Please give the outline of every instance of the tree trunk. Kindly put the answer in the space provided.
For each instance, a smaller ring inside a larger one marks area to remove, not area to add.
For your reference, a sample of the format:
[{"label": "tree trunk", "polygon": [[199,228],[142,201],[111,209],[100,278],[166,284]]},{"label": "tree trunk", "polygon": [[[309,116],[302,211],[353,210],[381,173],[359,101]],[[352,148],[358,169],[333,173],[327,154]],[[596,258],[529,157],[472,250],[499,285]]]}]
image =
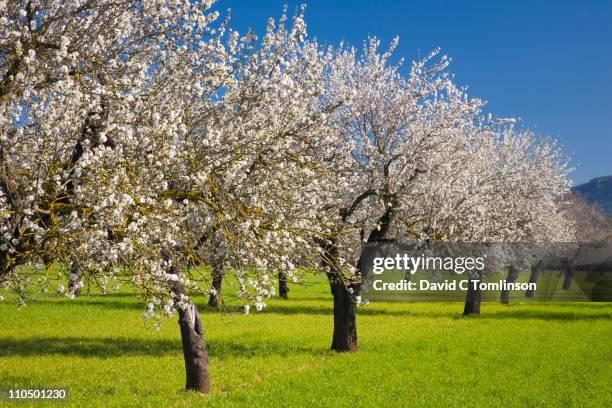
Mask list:
[{"label": "tree trunk", "polygon": [[[320,242],[323,250],[322,259],[330,285],[331,292],[333,296],[334,308],[334,328],[331,349],[340,352],[353,352],[357,351],[356,311],[356,305],[352,294],[350,293],[339,266],[338,257],[338,250],[334,238]],[[359,287],[359,281],[352,286]],[[353,291],[357,288],[352,288]]]},{"label": "tree trunk", "polygon": [[279,289],[279,296],[284,299],[288,299],[288,295],[289,289],[287,283],[287,278],[285,273],[281,272],[278,273]]},{"label": "tree trunk", "polygon": [[205,346],[202,328],[197,307],[190,302],[184,310],[179,309],[179,321],[186,372],[186,390],[191,390],[206,394],[210,393],[210,382],[208,370],[208,365],[209,357]]},{"label": "tree trunk", "polygon": [[[322,242],[323,256],[323,263],[327,270],[327,274],[334,302],[334,329],[331,349],[340,352],[355,352],[358,348],[357,343],[356,312],[357,300],[360,296],[363,281],[366,277],[362,276],[362,262],[365,248],[362,248],[359,259],[356,264],[356,272],[349,283],[344,280],[338,263],[338,249],[334,238]],[[377,227],[371,231],[366,244],[381,243],[388,231],[395,212],[393,204],[387,208],[377,223]]]},{"label": "tree trunk", "polygon": [[[180,328],[183,351],[186,373],[186,390],[196,391],[205,394],[210,393],[210,382],[208,370],[208,363],[209,359],[205,344],[202,327],[199,314],[197,307],[190,301],[184,309],[180,308],[178,312],[179,316],[178,322]],[[172,289],[173,295],[178,299],[185,295],[184,289],[179,282]],[[174,262],[170,267],[168,273],[180,276],[178,268]]]},{"label": "tree trunk", "polygon": [[[529,280],[529,284],[536,283],[540,272],[543,268],[543,265],[541,261],[535,265],[531,267],[531,270]],[[525,296],[529,298],[533,298],[535,294],[535,289],[527,289]]]},{"label": "tree trunk", "polygon": [[213,307],[217,307],[219,298],[220,297],[223,278],[223,273],[219,274],[215,273],[213,275],[212,289],[213,287],[214,291],[211,291],[208,303],[209,306]]},{"label": "tree trunk", "polygon": [[[519,275],[519,271],[516,267],[512,266],[508,266],[508,272],[506,280],[505,279],[506,283],[514,283],[518,277]],[[510,291],[509,289],[502,289],[500,297],[500,300],[502,304],[507,304],[509,303]]]},{"label": "tree trunk", "polygon": [[71,264],[71,271],[68,282],[68,291],[76,296],[80,296],[81,292],[80,282],[81,274],[81,268],[79,262],[74,258]]},{"label": "tree trunk", "polygon": [[[463,316],[472,315],[480,315],[480,311],[481,297],[482,295],[481,290],[478,285],[479,285],[482,279],[482,273],[475,279],[470,278],[468,283],[468,287],[464,309]],[[475,281],[477,285],[477,289],[473,287]]]},{"label": "tree trunk", "polygon": [[562,285],[562,289],[564,290],[568,290],[571,288],[572,278],[573,272],[571,267],[569,264],[565,266],[564,271],[564,280]]},{"label": "tree trunk", "polygon": [[[218,307],[221,296],[221,289],[225,271],[224,269],[225,265],[225,243],[221,235],[216,231],[212,231],[212,240],[211,244],[212,246],[211,257],[213,281],[212,284],[212,290],[209,299],[208,305],[212,307]],[[203,236],[200,240],[202,240]]]},{"label": "tree trunk", "polygon": [[[353,298],[360,297],[362,289],[363,289],[368,278],[368,268],[363,269],[363,257],[369,245],[376,244],[380,245],[384,241],[385,237],[388,232],[395,213],[394,206],[389,206],[378,220],[377,227],[372,230],[369,235],[365,246],[362,246],[359,258],[355,266],[356,272],[350,286],[352,291],[351,294]],[[360,236],[364,236],[363,231]]]},{"label": "tree trunk", "polygon": [[563,284],[560,288],[564,290],[570,290],[568,289],[572,287],[572,277],[573,273],[572,268],[570,264],[570,261],[565,261],[563,265]]},{"label": "tree trunk", "polygon": [[562,285],[562,289],[564,290],[568,290],[571,288],[572,278],[572,272],[570,268],[569,268],[564,271],[564,280]]},{"label": "tree trunk", "polygon": [[332,344],[331,349],[340,352],[352,352],[357,351],[356,311],[356,306],[349,292],[345,283],[341,280],[330,281],[331,289],[334,301],[334,327]]}]

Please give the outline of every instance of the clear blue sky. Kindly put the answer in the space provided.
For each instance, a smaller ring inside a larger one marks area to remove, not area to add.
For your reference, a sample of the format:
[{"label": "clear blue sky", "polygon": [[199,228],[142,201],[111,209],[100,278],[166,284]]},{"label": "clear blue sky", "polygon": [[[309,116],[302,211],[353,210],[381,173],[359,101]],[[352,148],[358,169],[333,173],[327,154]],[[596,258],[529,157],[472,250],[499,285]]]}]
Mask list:
[{"label": "clear blue sky", "polygon": [[[326,43],[337,44],[340,40],[359,47],[369,35],[375,35],[388,44],[397,34],[401,41],[396,54],[410,60],[439,47],[454,60],[450,68],[458,84],[467,85],[470,94],[488,101],[487,111],[499,116],[522,118],[522,125],[540,134],[555,137],[572,157],[572,163],[577,169],[573,175],[575,182],[581,183],[597,176],[612,174],[612,0],[531,1],[409,1],[311,0],[307,3],[306,20],[310,35]],[[216,7],[221,11],[232,8],[232,27],[243,33],[251,26],[259,36],[264,32],[268,16],[278,17],[287,3],[291,15],[301,2],[284,0],[218,0]]]}]

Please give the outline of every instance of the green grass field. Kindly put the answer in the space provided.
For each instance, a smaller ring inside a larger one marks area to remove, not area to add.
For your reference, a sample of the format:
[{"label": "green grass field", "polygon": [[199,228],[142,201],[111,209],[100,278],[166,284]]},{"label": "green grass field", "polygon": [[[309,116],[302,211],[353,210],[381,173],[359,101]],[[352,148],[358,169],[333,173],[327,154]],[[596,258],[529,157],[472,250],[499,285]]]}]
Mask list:
[{"label": "green grass field", "polygon": [[[128,293],[86,296],[73,300],[52,296],[40,297],[21,310],[9,301],[0,302],[0,387],[68,387],[68,404],[0,402],[1,406],[148,406],[152,407],[189,406],[318,406],[335,407],[390,406],[524,406],[599,407],[612,406],[612,303],[517,303],[507,306],[485,302],[480,318],[462,318],[462,303],[373,303],[358,310],[359,353],[337,354],[329,351],[332,330],[331,299],[326,282],[318,281],[306,286],[291,286],[290,300],[272,300],[264,313],[244,316],[236,312],[219,313],[205,306],[204,298],[199,300],[211,359],[212,395],[204,396],[182,391],[184,376],[177,321],[169,321],[158,331],[142,323],[142,305]],[[234,293],[236,288],[228,287],[226,293]]]}]

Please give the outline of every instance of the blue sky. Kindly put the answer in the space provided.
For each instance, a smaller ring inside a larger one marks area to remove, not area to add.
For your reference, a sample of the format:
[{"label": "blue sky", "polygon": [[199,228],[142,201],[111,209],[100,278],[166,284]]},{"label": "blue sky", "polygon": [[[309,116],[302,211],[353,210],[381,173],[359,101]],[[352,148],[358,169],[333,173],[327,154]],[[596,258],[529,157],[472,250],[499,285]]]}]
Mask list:
[{"label": "blue sky", "polygon": [[[539,134],[556,138],[569,154],[576,169],[572,178],[579,184],[597,176],[612,175],[612,0],[552,1],[523,0],[509,1],[411,1],[311,0],[307,3],[306,18],[310,36],[327,43],[336,44],[341,41],[360,47],[367,35],[377,35],[385,45],[397,35],[401,38],[396,55],[411,60],[437,47],[454,60],[450,68],[458,84],[467,86],[470,94],[488,101],[487,111],[499,116],[521,118],[523,125]],[[301,2],[284,0],[218,0],[216,7],[221,11],[232,8],[232,27],[244,33],[249,26],[259,34],[263,33],[268,16],[278,17],[287,3],[291,14]]]}]

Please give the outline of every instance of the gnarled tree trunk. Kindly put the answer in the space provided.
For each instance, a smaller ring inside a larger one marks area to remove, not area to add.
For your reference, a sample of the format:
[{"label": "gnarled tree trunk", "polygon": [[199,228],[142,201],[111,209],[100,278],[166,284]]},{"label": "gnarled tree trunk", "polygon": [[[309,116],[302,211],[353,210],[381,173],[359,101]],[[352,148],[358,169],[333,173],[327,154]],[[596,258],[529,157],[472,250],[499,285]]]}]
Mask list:
[{"label": "gnarled tree trunk", "polygon": [[[483,275],[479,274],[475,279],[471,278],[469,279],[467,292],[463,315],[465,316],[470,315],[480,315],[480,306],[481,302],[482,292],[479,285],[482,280]],[[474,287],[474,283],[476,283],[476,288]]]},{"label": "gnarled tree trunk", "polygon": [[201,324],[198,311],[194,304],[190,303],[184,310],[179,309],[179,324],[180,328],[186,372],[186,389],[200,392],[207,395],[210,391],[210,382],[208,370],[208,365],[209,357],[205,346]]},{"label": "gnarled tree trunk", "polygon": [[288,299],[288,295],[289,289],[287,283],[287,277],[285,273],[281,272],[278,273],[279,292],[279,296],[284,299]]},{"label": "gnarled tree trunk", "polygon": [[[519,270],[514,266],[509,266],[508,268],[508,272],[507,277],[505,281],[507,283],[514,283],[518,277],[519,275]],[[509,299],[510,293],[509,289],[502,289],[500,297],[500,300],[502,304],[507,304],[509,303]]]},{"label": "gnarled tree trunk", "polygon": [[[189,302],[184,309],[179,308],[179,317],[178,321],[180,329],[186,373],[186,390],[191,390],[206,394],[210,393],[210,382],[208,370],[208,363],[209,359],[205,344],[199,313],[195,304]],[[185,295],[183,286],[178,281],[172,289],[173,295],[178,299]],[[178,268],[173,262],[169,269],[168,273],[180,276]]]}]

